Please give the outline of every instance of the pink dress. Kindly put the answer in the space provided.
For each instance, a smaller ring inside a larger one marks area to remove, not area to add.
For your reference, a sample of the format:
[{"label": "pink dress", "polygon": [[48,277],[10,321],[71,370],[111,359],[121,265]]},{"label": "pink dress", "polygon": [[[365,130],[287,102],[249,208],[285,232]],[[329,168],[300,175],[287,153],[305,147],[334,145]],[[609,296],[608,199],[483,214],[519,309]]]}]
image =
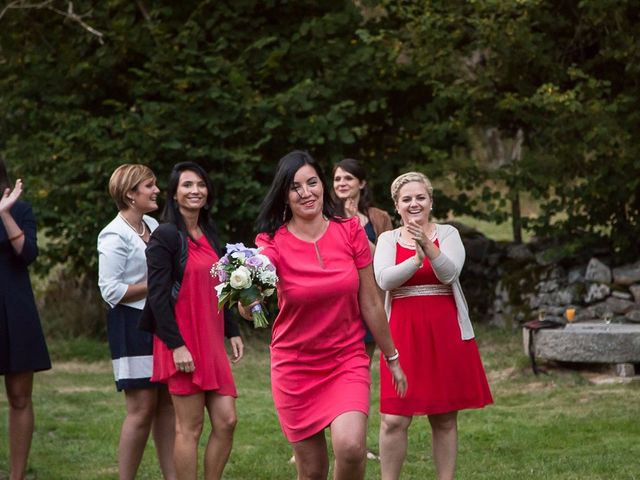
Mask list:
[{"label": "pink dress", "polygon": [[301,441],[323,430],[340,414],[351,411],[358,411],[368,415],[370,380],[367,357],[364,347],[364,329],[358,302],[359,280],[358,270],[371,264],[372,260],[368,241],[358,219],[355,217],[344,222],[331,221],[324,235],[316,242],[307,242],[299,239],[282,226],[271,239],[266,233],[258,234],[256,241],[275,266],[279,279],[277,287],[279,312],[273,326],[271,349],[271,372],[272,394],[283,432],[290,442]]},{"label": "pink dress", "polygon": [[211,266],[220,259],[203,234],[195,243],[188,238],[188,256],[183,278],[175,307],[175,317],[181,335],[194,360],[195,371],[191,373],[178,372],[175,367],[172,352],[158,337],[154,336],[154,360],[152,380],[169,384],[170,390],[173,385],[180,391],[176,394],[191,394],[200,391],[214,391],[221,395],[237,397],[237,393],[224,343],[224,319],[222,310],[218,311],[218,298],[214,288],[219,282],[218,277],[212,277],[210,273]]},{"label": "pink dress", "polygon": [[[390,372],[384,360],[380,359],[380,409],[381,413],[408,416],[438,414],[472,408],[481,408],[493,402],[491,394],[475,340],[462,340],[457,317],[456,305],[451,291],[436,295],[419,295],[393,299],[390,320],[391,333],[400,355],[400,362],[408,381],[408,389],[405,398],[398,397],[393,386]],[[442,285],[436,276],[430,263],[427,259],[423,266],[402,286],[425,285]],[[415,250],[406,248],[398,243],[396,247],[396,265],[415,254]]]}]

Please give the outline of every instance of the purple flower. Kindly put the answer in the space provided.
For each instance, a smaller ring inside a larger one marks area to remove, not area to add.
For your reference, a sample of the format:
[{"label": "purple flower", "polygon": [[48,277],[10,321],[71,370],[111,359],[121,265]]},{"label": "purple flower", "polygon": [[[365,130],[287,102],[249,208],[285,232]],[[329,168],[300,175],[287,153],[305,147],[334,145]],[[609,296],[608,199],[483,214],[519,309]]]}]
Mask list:
[{"label": "purple flower", "polygon": [[224,270],[219,270],[217,273],[218,278],[221,282],[225,283],[228,279],[228,273]]},{"label": "purple flower", "polygon": [[262,266],[263,262],[261,258],[257,256],[252,256],[248,258],[247,257],[246,263],[247,265],[258,268]]},{"label": "purple flower", "polygon": [[248,248],[242,251],[244,252],[246,258],[252,257],[256,255],[258,253],[258,249],[252,248]]},{"label": "purple flower", "polygon": [[224,255],[223,257],[219,259],[219,263],[222,265],[228,265],[229,263],[229,259],[227,255]]},{"label": "purple flower", "polygon": [[229,254],[235,252],[243,252],[247,250],[247,247],[242,243],[231,244],[227,243],[226,246],[227,254]]}]

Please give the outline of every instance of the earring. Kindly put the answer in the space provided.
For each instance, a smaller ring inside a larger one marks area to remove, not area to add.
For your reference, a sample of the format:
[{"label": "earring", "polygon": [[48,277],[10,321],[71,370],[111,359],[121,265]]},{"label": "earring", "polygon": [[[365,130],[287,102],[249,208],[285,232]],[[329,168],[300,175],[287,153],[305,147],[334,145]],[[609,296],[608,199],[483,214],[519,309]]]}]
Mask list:
[{"label": "earring", "polygon": [[285,203],[285,204],[282,217],[282,222],[285,223],[286,221],[287,210],[288,204]]}]

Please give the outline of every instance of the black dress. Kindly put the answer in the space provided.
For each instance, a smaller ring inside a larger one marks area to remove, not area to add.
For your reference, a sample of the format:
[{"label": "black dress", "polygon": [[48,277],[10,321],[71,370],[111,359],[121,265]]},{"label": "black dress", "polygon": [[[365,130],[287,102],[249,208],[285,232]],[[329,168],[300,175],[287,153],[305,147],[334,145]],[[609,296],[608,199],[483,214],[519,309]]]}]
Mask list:
[{"label": "black dress", "polygon": [[0,374],[45,370],[52,368],[35,302],[27,266],[34,261],[38,253],[36,233],[36,224],[30,204],[18,201],[11,209],[11,214],[17,224],[24,232],[24,246],[20,255],[16,254],[9,240],[4,225],[0,220]]}]

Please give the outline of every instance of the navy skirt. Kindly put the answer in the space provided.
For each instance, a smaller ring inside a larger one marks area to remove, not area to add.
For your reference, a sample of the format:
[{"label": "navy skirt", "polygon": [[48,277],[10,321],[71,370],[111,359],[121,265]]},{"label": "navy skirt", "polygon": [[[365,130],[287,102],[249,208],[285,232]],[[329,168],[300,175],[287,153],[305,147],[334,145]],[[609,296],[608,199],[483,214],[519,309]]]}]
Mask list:
[{"label": "navy skirt", "polygon": [[116,387],[118,391],[133,389],[150,388],[157,388],[160,384],[150,381],[153,365],[153,336],[149,333],[138,330],[137,325],[143,311],[123,305],[119,305],[109,310],[107,331]]},{"label": "navy skirt", "polygon": [[0,295],[0,375],[27,372],[35,372],[50,369],[51,363],[45,339],[34,302],[23,302],[8,299],[9,295]]}]

